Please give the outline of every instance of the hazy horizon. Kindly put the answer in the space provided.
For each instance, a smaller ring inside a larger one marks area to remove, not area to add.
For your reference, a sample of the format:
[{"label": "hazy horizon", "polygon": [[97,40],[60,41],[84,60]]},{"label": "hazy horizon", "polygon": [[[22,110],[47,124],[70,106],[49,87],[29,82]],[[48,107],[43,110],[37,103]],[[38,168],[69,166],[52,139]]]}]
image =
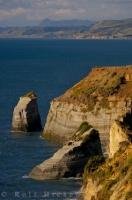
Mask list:
[{"label": "hazy horizon", "polygon": [[70,18],[72,19],[59,19],[46,18],[44,19],[40,20],[42,21],[37,21],[35,24],[34,22],[28,23],[25,21],[25,24],[13,24],[15,23],[11,24],[9,24],[3,23],[5,24],[0,24],[0,27],[6,27],[4,28],[9,27],[25,27],[28,26],[26,27],[30,26],[28,27],[32,26],[31,27],[35,26],[33,27],[38,26],[40,25],[41,26],[40,24],[46,20],[50,20],[48,21],[51,22],[49,21],[54,22],[63,21],[61,22],[66,21],[70,21],[75,20],[82,21],[80,20],[84,21],[88,21],[92,23],[93,21],[93,23],[96,22],[106,20],[106,21],[109,20],[114,20],[112,21],[121,20],[127,20],[132,19],[132,18],[119,18],[121,19],[117,18],[113,19],[109,19],[105,18],[107,19],[104,19],[100,20],[102,19],[98,20],[90,20],[86,18],[87,19]]}]

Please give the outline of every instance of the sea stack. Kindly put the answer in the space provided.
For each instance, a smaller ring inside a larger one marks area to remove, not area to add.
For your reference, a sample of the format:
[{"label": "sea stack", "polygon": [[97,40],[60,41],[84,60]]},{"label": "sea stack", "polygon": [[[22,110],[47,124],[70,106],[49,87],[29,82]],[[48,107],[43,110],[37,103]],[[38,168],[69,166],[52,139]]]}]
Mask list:
[{"label": "sea stack", "polygon": [[42,129],[41,121],[40,116],[38,109],[37,100],[37,96],[34,92],[30,92],[25,95],[20,97],[20,98],[17,104],[14,109],[13,113],[12,124],[12,131],[17,132],[34,132],[41,131]]}]

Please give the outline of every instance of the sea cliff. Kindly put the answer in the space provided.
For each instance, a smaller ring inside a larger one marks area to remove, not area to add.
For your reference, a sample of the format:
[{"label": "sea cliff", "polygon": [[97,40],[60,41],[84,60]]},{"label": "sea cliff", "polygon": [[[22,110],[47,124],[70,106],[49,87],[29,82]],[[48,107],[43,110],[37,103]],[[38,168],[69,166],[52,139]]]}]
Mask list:
[{"label": "sea cliff", "polygon": [[[132,142],[132,129],[129,128],[124,124],[120,122],[115,122],[117,123],[114,123],[110,132],[110,136],[111,138],[116,135],[117,140],[116,143],[112,143],[112,140],[110,143],[110,149],[112,149],[114,144],[114,154],[112,150],[110,156],[110,158],[106,160],[103,164],[98,161],[100,160],[96,160],[96,164],[95,166],[95,161],[90,163],[89,161],[86,166],[84,171],[82,193],[81,199],[86,200],[118,200],[116,199],[125,200],[130,200],[132,196]],[[132,114],[131,116],[131,121],[132,119]]]},{"label": "sea cliff", "polygon": [[83,172],[85,164],[94,156],[98,156],[102,158],[103,158],[101,145],[99,136],[98,132],[91,127],[86,124],[82,124],[76,133],[74,133],[73,139],[69,141],[61,148],[50,158],[38,165],[30,172],[29,177],[38,180],[56,179],[74,177],[82,177]]},{"label": "sea cliff", "polygon": [[93,68],[91,72],[82,80],[74,86],[68,90],[65,94],[57,98],[52,101],[46,123],[43,132],[43,136],[51,140],[57,140],[57,142],[63,143],[71,138],[73,134],[83,122],[87,122],[94,128],[99,132],[103,148],[104,153],[108,154],[109,134],[110,128],[114,121],[118,119],[122,120],[127,113],[131,111],[132,103],[132,66],[126,66],[124,67],[115,67]]},{"label": "sea cliff", "polygon": [[52,157],[38,165],[29,173],[29,177],[38,180],[56,179],[72,177],[83,177],[83,185],[81,191],[80,199],[87,200],[115,200],[119,199],[123,200],[127,200],[131,199],[131,195],[132,159],[132,66],[127,66],[124,67],[94,68],[87,77],[71,88],[63,95],[53,100],[50,108],[45,127],[44,126],[43,136],[51,140],[55,140],[63,145]]}]

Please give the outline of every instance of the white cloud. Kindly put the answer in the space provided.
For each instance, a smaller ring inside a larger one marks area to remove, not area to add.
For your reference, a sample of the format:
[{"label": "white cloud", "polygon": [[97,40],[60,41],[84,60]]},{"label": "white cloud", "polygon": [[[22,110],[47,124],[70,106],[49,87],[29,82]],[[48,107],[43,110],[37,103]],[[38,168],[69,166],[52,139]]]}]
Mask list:
[{"label": "white cloud", "polygon": [[84,19],[82,18],[96,20],[100,19],[117,18],[128,18],[132,17],[131,11],[132,9],[132,0],[0,0],[0,21],[12,18],[15,22],[15,17],[22,16],[20,17],[26,19],[29,24],[31,23],[29,22],[33,20],[35,21],[45,19],[43,18],[64,19],[77,18]]},{"label": "white cloud", "polygon": [[56,18],[65,18],[67,15],[67,18],[80,18],[80,14],[81,16],[87,11],[84,9],[79,9],[73,10],[68,8],[66,9],[60,9],[55,12],[54,15]]},{"label": "white cloud", "polygon": [[27,11],[27,9],[21,8],[16,8],[18,9],[4,10],[0,10],[0,20],[7,19],[5,18],[15,17],[16,16],[25,14]]}]

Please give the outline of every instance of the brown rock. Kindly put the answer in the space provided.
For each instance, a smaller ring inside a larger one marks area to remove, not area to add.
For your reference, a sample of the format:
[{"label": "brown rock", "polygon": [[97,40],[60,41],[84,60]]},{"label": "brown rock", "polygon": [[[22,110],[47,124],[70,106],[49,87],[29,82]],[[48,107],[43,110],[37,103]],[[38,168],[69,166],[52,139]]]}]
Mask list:
[{"label": "brown rock", "polygon": [[132,105],[132,83],[131,78],[132,70],[132,66],[125,66],[123,67],[94,68],[87,77],[82,80],[77,84],[71,88],[63,95],[58,98],[54,99],[51,103],[49,112],[43,132],[43,137],[62,143],[70,139],[72,135],[72,133],[76,131],[78,127],[78,125],[85,121],[92,125],[95,129],[99,131],[104,153],[108,155],[109,136],[110,128],[115,120],[121,119],[126,113],[131,111]]},{"label": "brown rock", "polygon": [[29,175],[29,177],[35,179],[39,180],[54,179],[64,178],[73,177],[78,177],[78,175],[82,175],[84,168],[85,165],[89,159],[93,156],[98,155],[102,156],[102,152],[100,140],[98,133],[98,132],[93,129],[89,129],[91,130],[88,130],[83,133],[80,131],[76,134],[74,139],[67,143],[61,148],[50,158],[34,168]]}]

